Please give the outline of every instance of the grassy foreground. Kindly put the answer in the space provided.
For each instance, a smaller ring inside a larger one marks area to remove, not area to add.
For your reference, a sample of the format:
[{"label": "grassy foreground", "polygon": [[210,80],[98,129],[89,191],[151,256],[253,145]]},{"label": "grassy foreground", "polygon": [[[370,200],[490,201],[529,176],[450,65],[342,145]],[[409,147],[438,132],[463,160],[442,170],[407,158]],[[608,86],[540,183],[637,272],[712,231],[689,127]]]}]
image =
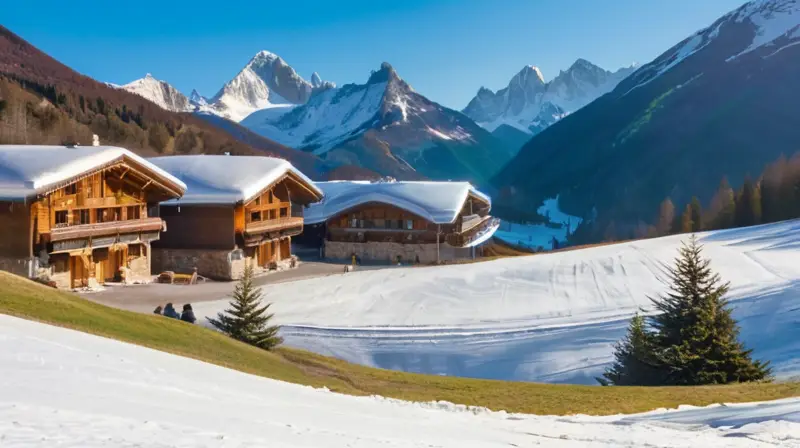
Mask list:
[{"label": "grassy foreground", "polygon": [[136,344],[265,377],[317,387],[327,386],[330,390],[353,395],[378,395],[414,401],[447,400],[455,403],[482,406],[497,410],[542,414],[609,414],[638,412],[683,404],[704,405],[720,402],[762,401],[800,395],[800,383],[754,384],[726,386],[641,388],[637,387],[603,387],[494,381],[412,374],[364,367],[303,351],[285,348],[267,352],[242,344],[211,330],[158,316],[120,310],[93,303],[73,294],[54,290],[23,278],[0,272],[0,313],[56,325]]}]

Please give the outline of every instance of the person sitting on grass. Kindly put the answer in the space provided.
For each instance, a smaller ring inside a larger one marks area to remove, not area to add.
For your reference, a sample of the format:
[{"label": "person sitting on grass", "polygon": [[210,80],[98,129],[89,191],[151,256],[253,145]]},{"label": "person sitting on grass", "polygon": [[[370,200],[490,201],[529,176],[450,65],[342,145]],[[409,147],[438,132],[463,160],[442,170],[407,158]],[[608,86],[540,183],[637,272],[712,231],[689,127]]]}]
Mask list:
[{"label": "person sitting on grass", "polygon": [[180,318],[183,321],[193,324],[196,322],[196,318],[192,308],[191,304],[185,304],[183,307],[183,311]]},{"label": "person sitting on grass", "polygon": [[174,308],[172,303],[167,303],[164,309],[163,315],[167,317],[178,319],[180,319],[180,315]]},{"label": "person sitting on grass", "polygon": [[158,305],[153,312],[158,315],[162,315],[162,306]]}]

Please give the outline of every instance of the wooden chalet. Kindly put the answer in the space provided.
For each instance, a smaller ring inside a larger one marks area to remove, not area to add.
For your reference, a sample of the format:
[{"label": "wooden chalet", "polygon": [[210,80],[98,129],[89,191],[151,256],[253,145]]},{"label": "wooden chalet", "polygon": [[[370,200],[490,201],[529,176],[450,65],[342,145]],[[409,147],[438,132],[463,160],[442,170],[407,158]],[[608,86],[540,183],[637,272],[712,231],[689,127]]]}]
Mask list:
[{"label": "wooden chalet", "polygon": [[61,288],[76,288],[93,287],[106,282],[147,282],[150,278],[151,242],[158,240],[165,225],[157,213],[159,202],[180,197],[185,189],[184,183],[124,148],[95,146],[85,147],[0,145],[0,269],[50,282]]},{"label": "wooden chalet", "polygon": [[293,264],[290,239],[303,231],[303,207],[322,199],[322,192],[315,184],[287,161],[271,157],[194,155],[152,158],[148,160],[186,183],[187,191],[181,199],[162,202],[159,215],[166,221],[171,231],[154,246],[154,265],[157,270],[190,274],[196,267],[198,274],[215,279],[238,279],[246,264],[251,263],[259,269],[272,269]]},{"label": "wooden chalet", "polygon": [[303,244],[318,247],[325,258],[351,261],[354,256],[359,260],[383,263],[430,263],[474,257],[480,245],[489,239],[499,226],[499,221],[490,216],[491,199],[466,182],[337,181],[316,183],[325,195],[323,201],[310,207],[306,213],[306,228],[301,239]]}]

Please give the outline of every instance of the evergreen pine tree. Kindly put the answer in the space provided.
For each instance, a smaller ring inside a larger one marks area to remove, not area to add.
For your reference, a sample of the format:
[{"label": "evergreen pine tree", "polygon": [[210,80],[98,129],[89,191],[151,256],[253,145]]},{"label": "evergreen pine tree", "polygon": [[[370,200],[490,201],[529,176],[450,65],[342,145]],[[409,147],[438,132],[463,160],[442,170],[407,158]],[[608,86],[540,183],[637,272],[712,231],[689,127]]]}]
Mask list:
[{"label": "evergreen pine tree", "polygon": [[656,226],[657,230],[660,235],[666,235],[670,233],[672,229],[674,218],[675,220],[675,208],[673,203],[670,198],[665,198],[661,203],[659,209],[659,218]]},{"label": "evergreen pine tree", "polygon": [[253,267],[249,265],[245,268],[243,276],[236,285],[229,308],[218,314],[216,319],[207,318],[210,323],[223,333],[239,341],[267,350],[272,349],[284,341],[277,335],[279,327],[267,325],[273,314],[266,314],[267,310],[271,304],[261,306],[262,290],[253,285]]},{"label": "evergreen pine tree", "polygon": [[733,227],[735,218],[735,194],[733,190],[730,186],[726,178],[723,178],[711,202],[706,220],[708,226],[712,229],[724,229]]},{"label": "evergreen pine tree", "polygon": [[736,210],[735,225],[738,227],[751,226],[760,223],[761,217],[761,208],[760,193],[757,186],[750,177],[747,177],[744,182],[740,191],[736,199]]},{"label": "evergreen pine tree", "polygon": [[680,226],[680,233],[689,233],[693,231],[694,227],[694,223],[692,219],[693,214],[691,204],[687,204],[681,217]]},{"label": "evergreen pine tree", "polygon": [[696,232],[700,231],[704,229],[702,214],[702,207],[700,202],[697,197],[693,197],[690,203],[692,226],[692,231]]},{"label": "evergreen pine tree", "polygon": [[644,318],[637,314],[631,320],[627,334],[623,340],[615,344],[614,356],[615,360],[611,366],[606,369],[602,376],[596,379],[601,385],[657,385],[661,383],[661,373],[653,357],[653,336],[646,331]]},{"label": "evergreen pine tree", "polygon": [[671,285],[668,294],[652,301],[660,313],[652,318],[651,322],[656,333],[654,337],[655,357],[665,376],[664,383],[670,385],[722,384],[736,382],[760,381],[770,378],[771,370],[766,363],[751,360],[751,350],[746,350],[738,340],[739,328],[724,297],[728,290],[728,283],[722,283],[719,275],[710,271],[710,261],[701,257],[702,247],[693,235],[687,244],[683,245],[673,267],[668,272]]}]

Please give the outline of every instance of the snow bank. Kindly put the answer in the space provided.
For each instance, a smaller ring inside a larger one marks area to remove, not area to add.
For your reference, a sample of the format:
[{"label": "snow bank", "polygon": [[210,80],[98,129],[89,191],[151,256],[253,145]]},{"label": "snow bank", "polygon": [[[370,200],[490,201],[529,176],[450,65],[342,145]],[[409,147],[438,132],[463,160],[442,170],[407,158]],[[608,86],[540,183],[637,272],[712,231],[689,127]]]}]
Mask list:
[{"label": "snow bank", "polygon": [[0,315],[0,440],[3,446],[49,447],[54,446],[163,446],[186,447],[204,446],[337,447],[498,447],[543,445],[569,447],[588,446],[753,447],[797,444],[800,433],[800,399],[748,405],[657,412],[628,417],[543,417],[490,411],[443,402],[411,403],[377,397],[352,397],[257,377],[205,363],[83,333]]},{"label": "snow bank", "polygon": [[479,191],[467,182],[414,182],[410,181],[390,182],[348,181],[333,181],[329,182],[320,182],[316,184],[325,194],[323,201],[311,205],[304,213],[304,221],[308,224],[320,223],[351,208],[371,202],[387,203],[415,214],[431,222],[439,224],[449,224],[455,220],[469,195],[474,196],[490,204],[490,198]]},{"label": "snow bank", "polygon": [[200,203],[205,204],[231,204],[241,201],[247,201],[288,173],[292,173],[304,180],[307,185],[321,196],[322,192],[314,184],[311,180],[286,160],[270,157],[246,156],[186,155],[178,156],[158,157],[147,159],[152,163],[182,180],[188,187],[184,196],[178,200],[170,200],[162,204],[171,205]]},{"label": "snow bank", "polygon": [[[621,244],[463,265],[375,270],[272,285],[265,291],[288,344],[366,365],[416,372],[499,379],[596,384],[594,379],[611,359],[612,345],[624,334],[629,318],[640,309],[652,310],[649,298],[666,291],[665,266],[673,262],[683,235]],[[800,220],[768,225],[699,234],[714,269],[731,284],[731,296],[744,341],[757,358],[771,360],[778,378],[789,378],[800,373]],[[213,315],[227,304],[223,301],[196,304],[195,313]]]}]

